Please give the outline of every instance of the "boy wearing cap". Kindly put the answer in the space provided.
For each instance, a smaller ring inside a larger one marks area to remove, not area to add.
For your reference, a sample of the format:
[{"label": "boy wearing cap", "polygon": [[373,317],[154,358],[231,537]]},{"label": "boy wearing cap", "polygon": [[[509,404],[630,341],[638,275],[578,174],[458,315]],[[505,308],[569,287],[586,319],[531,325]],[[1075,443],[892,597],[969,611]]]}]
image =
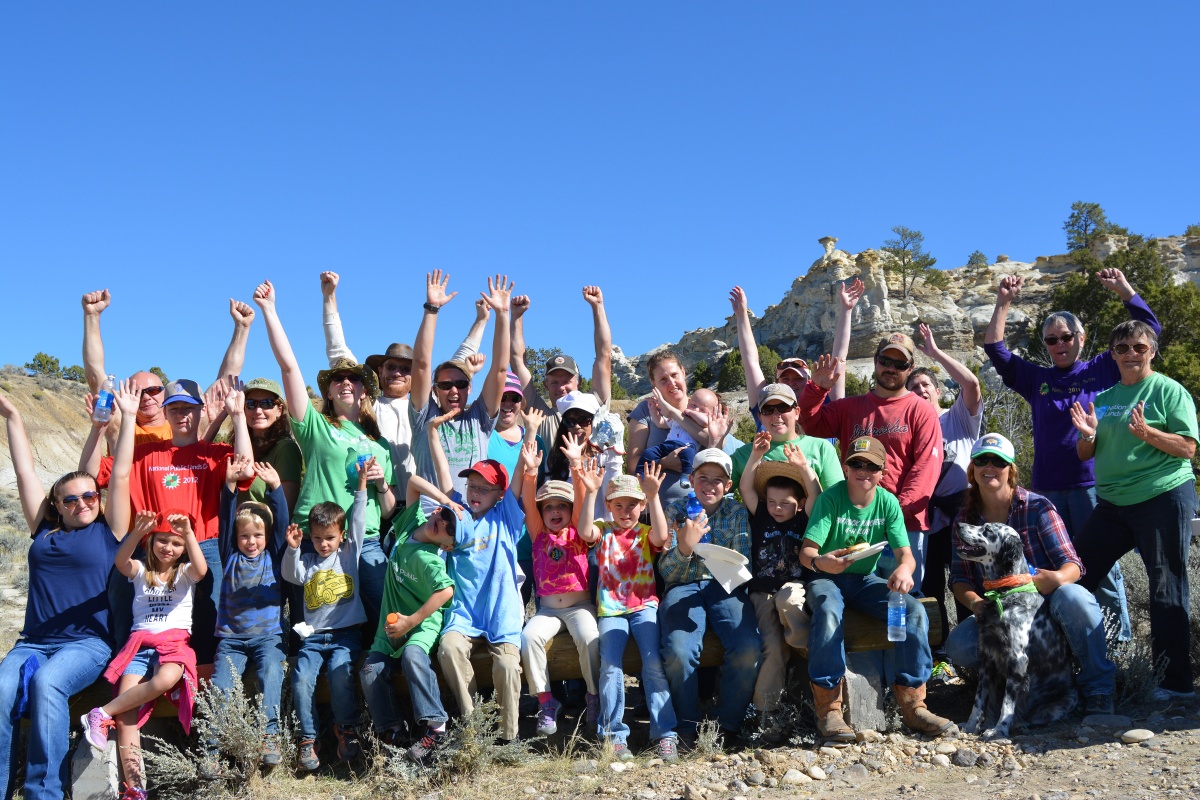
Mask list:
[{"label": "boy wearing cap", "polygon": [[789,647],[807,646],[809,617],[804,608],[803,568],[800,562],[800,550],[812,507],[821,491],[821,484],[801,449],[788,443],[782,447],[786,461],[763,461],[772,443],[770,433],[764,431],[756,434],[752,451],[739,487],[750,518],[752,548],[751,571],[753,576],[747,585],[763,644],[763,657],[753,695],[753,702],[760,715],[760,726],[777,707],[782,696],[787,663],[791,654]]},{"label": "boy wearing cap", "polygon": [[[827,440],[797,432],[799,415],[796,395],[791,387],[782,383],[765,385],[760,395],[761,403],[757,409],[761,422],[761,430],[769,434],[771,445],[761,459],[770,462],[786,462],[785,446],[798,447],[815,472],[822,488],[827,488],[844,479],[836,448]],[[752,443],[747,443],[736,450],[732,455],[733,471],[732,476],[736,486],[740,486],[743,473],[753,449]]]},{"label": "boy wearing cap", "polygon": [[703,538],[713,544],[730,548],[748,559],[753,558],[747,509],[732,496],[732,463],[730,457],[719,449],[711,448],[697,452],[689,479],[704,512],[694,520],[688,517],[686,500],[672,502],[665,511],[672,536],[657,565],[667,587],[659,613],[662,642],[662,656],[682,732],[692,735],[700,719],[697,672],[705,631],[710,625],[725,647],[718,710],[720,725],[730,741],[739,733],[755,684],[762,649],[754,612],[744,584],[728,594],[692,549]]},{"label": "boy wearing cap", "polygon": [[[846,723],[841,712],[842,682],[846,671],[843,620],[844,610],[849,607],[886,622],[889,594],[897,591],[905,600],[908,636],[895,644],[896,671],[893,689],[905,724],[914,731],[936,736],[948,729],[952,723],[929,712],[925,705],[925,685],[932,671],[932,658],[927,636],[928,624],[923,607],[908,594],[914,586],[912,575],[915,566],[899,502],[894,495],[879,485],[886,474],[887,454],[880,440],[865,436],[850,441],[844,463],[846,480],[821,494],[815,503],[801,550],[801,563],[814,573],[806,588],[812,620],[808,644],[809,672],[820,735],[829,740],[854,741],[855,733]],[[899,562],[888,581],[874,574],[878,555],[851,560],[851,548],[887,541]]]}]

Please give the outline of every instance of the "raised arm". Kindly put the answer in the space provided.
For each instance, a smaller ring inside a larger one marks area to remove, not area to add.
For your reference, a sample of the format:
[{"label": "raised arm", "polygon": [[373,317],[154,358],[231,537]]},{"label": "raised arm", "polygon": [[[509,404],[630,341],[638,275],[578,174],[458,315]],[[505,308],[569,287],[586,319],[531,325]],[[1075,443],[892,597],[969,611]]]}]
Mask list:
[{"label": "raised arm", "polygon": [[277,313],[276,304],[277,295],[272,283],[268,280],[258,286],[254,294],[255,303],[262,309],[264,321],[272,350],[281,369],[282,384],[291,419],[302,420],[306,416],[310,403],[304,378]]},{"label": "raised arm", "polygon": [[760,499],[754,486],[758,467],[763,457],[769,450],[771,446],[771,434],[766,431],[758,431],[754,438],[751,452],[740,478],[739,487],[743,502],[750,514],[756,513],[758,505]]},{"label": "raised arm", "polygon": [[[527,457],[525,466],[520,478],[520,498],[525,515],[526,525],[531,540],[536,540],[543,530],[542,519],[536,503],[538,467],[541,461],[541,457],[538,453],[534,443],[532,457]],[[529,442],[524,442],[523,449],[530,446]]]},{"label": "raised arm", "polygon": [[323,325],[327,359],[331,368],[339,358],[347,358],[357,363],[357,359],[346,343],[337,303],[336,290],[340,280],[338,273],[330,271],[320,272],[320,282],[323,301]]},{"label": "raised arm", "polygon": [[652,545],[659,548],[665,547],[668,543],[670,534],[667,520],[659,496],[660,491],[663,480],[663,471],[660,465],[656,463],[648,463],[640,482],[642,490],[647,499],[647,507],[649,514],[650,528],[649,539]]},{"label": "raised arm", "polygon": [[997,297],[992,316],[985,334],[985,344],[1003,343],[1005,338],[1006,322],[1008,314],[1012,304],[1018,296],[1023,284],[1023,278],[1015,275],[1010,275],[1002,278],[997,291]]},{"label": "raised arm", "polygon": [[406,505],[410,505],[418,501],[421,495],[428,497],[438,504],[452,507],[457,511],[462,511],[461,506],[451,500],[449,496],[432,483],[417,475],[412,475],[409,479],[406,492]]},{"label": "raised arm", "polygon": [[218,371],[218,379],[241,374],[244,364],[245,351],[251,325],[255,316],[253,308],[247,304],[230,298],[229,312],[234,324],[232,336]]},{"label": "raised arm", "polygon": [[811,515],[815,503],[822,491],[820,481],[815,471],[798,445],[794,445],[789,442],[784,444],[784,454],[787,461],[798,468],[803,480],[803,487],[806,493],[804,505],[804,510],[807,515]]},{"label": "raised arm", "polygon": [[1156,316],[1143,299],[1139,297],[1121,270],[1114,268],[1104,268],[1097,273],[1097,278],[1102,285],[1117,294],[1130,312],[1131,318],[1146,322],[1154,330],[1156,335],[1161,335],[1162,331],[1161,324]]},{"label": "raised arm", "polygon": [[432,359],[438,311],[456,296],[458,292],[446,293],[450,273],[443,274],[440,269],[427,274],[426,287],[426,300],[420,325],[413,346],[413,363],[410,381],[410,405],[414,412],[420,412],[428,402],[434,377]]},{"label": "raised arm", "polygon": [[[864,291],[864,284],[857,276],[850,282],[843,281],[838,288],[838,302],[832,354],[843,363],[847,362],[853,321],[853,310]],[[838,376],[829,394],[833,401],[845,397],[845,371],[843,370]]]},{"label": "raised arm", "polygon": [[251,458],[253,457],[253,447],[246,420],[245,411],[245,395],[240,380],[231,388],[225,399],[225,409],[232,422],[233,444],[235,453]]},{"label": "raised arm", "polygon": [[132,579],[136,573],[136,569],[132,556],[138,546],[144,538],[154,531],[158,523],[158,513],[144,509],[135,514],[132,532],[123,538],[114,559],[114,565],[119,572],[126,577]]},{"label": "raised arm", "polygon": [[101,313],[110,305],[111,297],[108,289],[86,293],[81,300],[84,316],[83,362],[87,384],[91,392],[96,393],[106,377],[105,368],[105,357],[100,326]]},{"label": "raised arm", "polygon": [[938,348],[931,330],[925,323],[921,323],[919,328],[923,341],[918,347],[924,354],[942,366],[953,380],[959,384],[962,398],[971,416],[977,416],[982,406],[982,396],[979,380],[970,369]]},{"label": "raised arm", "polygon": [[590,545],[595,543],[600,537],[601,533],[594,523],[596,499],[603,482],[603,469],[593,460],[589,462],[581,462],[572,465],[572,476],[575,483],[583,489],[584,493],[583,501],[579,511],[577,526],[577,532],[581,539]]},{"label": "raised arm", "polygon": [[189,559],[187,570],[188,577],[195,583],[199,583],[204,578],[208,571],[207,562],[197,540],[190,518],[185,514],[172,514],[167,516],[167,521],[171,528],[172,532],[183,537],[185,544],[185,549]]},{"label": "raised arm", "polygon": [[122,540],[130,529],[132,520],[130,485],[135,443],[136,415],[140,400],[140,392],[131,381],[121,381],[114,395],[114,406],[120,406],[122,413],[120,428],[113,454],[113,461],[105,510],[105,518],[115,538]]},{"label": "raised arm", "polygon": [[494,279],[489,277],[487,294],[481,293],[485,302],[497,313],[494,334],[492,363],[483,387],[481,396],[489,416],[493,418],[498,414],[503,393],[507,370],[510,345],[510,301],[513,284],[506,276],[496,275]]},{"label": "raised arm", "polygon": [[482,341],[483,332],[490,317],[491,309],[486,302],[481,299],[475,301],[476,316],[466,336],[458,346],[452,356],[450,360],[465,362],[471,357],[478,354]]},{"label": "raised arm", "polygon": [[522,387],[523,393],[528,396],[531,391],[536,392],[536,387],[532,386],[533,376],[526,363],[526,347],[523,329],[523,316],[532,303],[527,295],[518,295],[511,298],[510,349],[510,369],[517,375]]},{"label": "raised arm", "polygon": [[[84,403],[91,429],[82,449],[77,469],[99,478],[102,460],[101,442],[105,440],[107,428],[115,424],[113,419],[106,423],[97,423],[93,419],[95,396],[88,392],[84,399]],[[117,407],[114,401],[114,418]],[[115,446],[115,436],[112,444]]]},{"label": "raised arm", "polygon": [[592,308],[593,318],[595,357],[593,365],[591,392],[596,395],[602,404],[609,401],[611,394],[611,375],[612,335],[604,304],[602,292],[599,286],[586,286],[582,289],[584,298]]},{"label": "raised arm", "polygon": [[748,299],[743,289],[736,285],[730,292],[730,299],[736,321],[739,349],[742,358],[749,408],[757,407],[761,390],[769,383],[763,374],[749,314]]},{"label": "raised arm", "polygon": [[21,415],[8,397],[0,395],[0,415],[5,418],[11,459],[16,478],[18,493],[25,519],[31,533],[35,532],[38,524],[44,517],[48,501],[46,492],[36,472],[31,448]]},{"label": "raised arm", "polygon": [[460,409],[455,408],[442,415],[433,418],[428,422],[427,431],[431,458],[434,466],[439,489],[448,496],[454,491],[453,480],[446,455],[441,442],[439,429],[442,424],[458,415]]}]

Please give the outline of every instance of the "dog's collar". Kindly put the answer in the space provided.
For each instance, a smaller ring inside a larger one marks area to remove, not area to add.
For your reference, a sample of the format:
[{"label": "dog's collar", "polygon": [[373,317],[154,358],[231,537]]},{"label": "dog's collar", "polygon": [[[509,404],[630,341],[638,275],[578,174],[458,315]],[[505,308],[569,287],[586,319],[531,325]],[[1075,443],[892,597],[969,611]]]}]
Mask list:
[{"label": "dog's collar", "polygon": [[992,580],[984,580],[983,585],[987,591],[1012,588],[1032,583],[1033,579],[1031,574],[1026,573],[1019,575],[1010,575],[1000,578]]},{"label": "dog's collar", "polygon": [[984,592],[984,599],[995,603],[998,614],[1002,619],[1003,613],[1003,601],[1008,595],[1018,593],[1037,593],[1037,587],[1033,584],[1031,575],[1009,576],[993,581],[985,581],[985,588],[991,585],[1000,585]]}]

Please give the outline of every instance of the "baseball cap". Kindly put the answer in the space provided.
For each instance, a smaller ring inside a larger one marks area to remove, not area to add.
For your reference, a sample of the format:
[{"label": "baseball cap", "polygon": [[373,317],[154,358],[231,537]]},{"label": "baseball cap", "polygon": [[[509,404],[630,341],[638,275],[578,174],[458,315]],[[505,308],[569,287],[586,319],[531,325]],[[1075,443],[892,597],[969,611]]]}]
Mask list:
[{"label": "baseball cap", "polygon": [[878,439],[868,436],[863,436],[855,439],[851,442],[843,462],[846,463],[855,458],[861,458],[882,467],[886,466],[886,451],[883,445]]},{"label": "baseball cap", "polygon": [[646,500],[646,496],[636,478],[631,475],[617,475],[611,479],[606,490],[605,499],[610,500],[620,497],[629,497],[640,500]]},{"label": "baseball cap", "polygon": [[791,358],[782,360],[775,368],[777,377],[790,370],[797,372],[804,379],[811,379],[811,372],[806,360],[799,358]]},{"label": "baseball cap", "polygon": [[503,464],[493,459],[486,459],[477,462],[467,469],[460,471],[459,477],[467,477],[473,472],[477,474],[488,483],[501,489],[507,489],[509,477],[506,469]]},{"label": "baseball cap", "polygon": [[524,399],[523,391],[519,377],[514,373],[509,370],[506,374],[505,383],[503,393],[516,393]]},{"label": "baseball cap", "polygon": [[759,408],[773,400],[782,401],[793,407],[797,405],[797,399],[794,390],[790,387],[784,384],[773,383],[766,386],[760,395],[759,402]]},{"label": "baseball cap", "polygon": [[894,332],[879,341],[876,352],[877,356],[885,350],[890,349],[895,349],[904,352],[908,361],[912,362],[914,357],[915,347],[914,343],[911,337],[901,332]]},{"label": "baseball cap", "polygon": [[374,354],[367,357],[364,363],[378,373],[384,361],[388,359],[406,360],[411,362],[413,359],[413,352],[411,346],[403,343],[392,343],[387,348],[383,354]]},{"label": "baseball cap", "polygon": [[981,454],[993,454],[1001,457],[1010,464],[1015,461],[1015,449],[1010,440],[998,433],[987,433],[974,443],[970,454],[972,459]]},{"label": "baseball cap", "polygon": [[256,378],[246,383],[243,388],[245,392],[256,390],[266,391],[275,395],[276,397],[283,398],[283,391],[280,385],[276,381],[266,378]]},{"label": "baseball cap", "polygon": [[556,401],[556,408],[561,415],[571,410],[582,410],[594,416],[600,409],[599,400],[590,392],[576,390],[568,393]]},{"label": "baseball cap", "polygon": [[574,503],[574,492],[572,484],[568,482],[560,480],[549,480],[539,488],[536,494],[535,502],[539,504],[550,499],[560,499],[565,500],[570,503]]},{"label": "baseball cap", "polygon": [[581,375],[575,360],[571,356],[563,354],[558,354],[547,359],[544,370],[546,374],[558,370],[565,370],[576,376]]},{"label": "baseball cap", "polygon": [[163,406],[177,402],[183,402],[198,405],[204,405],[201,391],[197,383],[187,379],[180,379],[168,383],[165,391],[166,397],[162,402]]},{"label": "baseball cap", "polygon": [[730,456],[722,450],[718,448],[708,448],[698,452],[693,459],[692,466],[692,474],[700,467],[707,464],[714,464],[721,467],[725,472],[728,477],[732,478],[732,460]]}]

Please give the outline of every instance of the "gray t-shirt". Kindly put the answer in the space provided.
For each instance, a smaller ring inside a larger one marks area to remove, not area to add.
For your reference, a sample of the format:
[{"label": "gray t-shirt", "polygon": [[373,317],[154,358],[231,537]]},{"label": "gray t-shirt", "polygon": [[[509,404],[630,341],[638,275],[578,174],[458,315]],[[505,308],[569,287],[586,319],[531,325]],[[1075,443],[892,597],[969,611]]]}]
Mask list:
[{"label": "gray t-shirt", "polygon": [[303,553],[297,548],[288,548],[282,563],[282,576],[287,581],[304,587],[304,621],[318,632],[357,626],[366,622],[367,618],[360,595],[359,576],[359,559],[365,533],[366,491],[357,491],[347,521],[347,533],[340,547],[323,560],[317,553]]},{"label": "gray t-shirt", "polygon": [[[631,413],[630,418],[631,423],[640,423],[648,426],[649,434],[646,446],[646,450],[661,444],[669,438],[669,431],[656,426],[651,416],[647,399],[640,402]],[[664,479],[659,492],[660,500],[664,508],[678,500],[686,501],[689,490],[679,487],[678,483],[682,477],[680,473],[664,471]]]},{"label": "gray t-shirt", "polygon": [[[944,457],[943,465],[944,475],[934,491],[934,497],[946,497],[966,490],[968,486],[966,470],[970,460],[970,454],[975,441],[979,439],[983,412],[982,402],[978,415],[971,414],[960,392],[952,407],[940,416],[939,421],[943,437]],[[932,506],[933,512],[930,518],[930,530],[939,531],[953,521],[945,512]]]},{"label": "gray t-shirt", "polygon": [[[459,477],[459,473],[481,460],[487,459],[490,438],[495,425],[495,417],[489,416],[485,402],[479,397],[467,407],[466,412],[440,426],[439,437],[447,459],[453,481],[453,489],[466,497],[467,478]],[[437,486],[438,480],[430,451],[427,429],[430,420],[443,413],[432,396],[419,413],[409,404],[409,414],[412,425],[412,451],[418,475]],[[423,509],[431,509],[437,504],[422,494],[421,500]]]}]

